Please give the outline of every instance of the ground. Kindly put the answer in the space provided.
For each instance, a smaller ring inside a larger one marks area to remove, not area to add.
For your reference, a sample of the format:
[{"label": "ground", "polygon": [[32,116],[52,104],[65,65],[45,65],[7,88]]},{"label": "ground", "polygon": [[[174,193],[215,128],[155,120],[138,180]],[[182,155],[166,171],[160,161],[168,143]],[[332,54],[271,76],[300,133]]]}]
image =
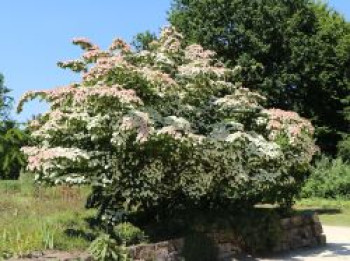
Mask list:
[{"label": "ground", "polygon": [[269,261],[289,261],[287,260],[294,261],[331,261],[331,260],[338,261],[342,260],[346,261],[350,261],[350,227],[323,226],[323,228],[327,238],[327,245],[323,247],[320,247],[312,249],[301,250],[295,251],[279,256],[272,258],[261,259],[249,258],[245,259],[248,261],[250,260]]}]

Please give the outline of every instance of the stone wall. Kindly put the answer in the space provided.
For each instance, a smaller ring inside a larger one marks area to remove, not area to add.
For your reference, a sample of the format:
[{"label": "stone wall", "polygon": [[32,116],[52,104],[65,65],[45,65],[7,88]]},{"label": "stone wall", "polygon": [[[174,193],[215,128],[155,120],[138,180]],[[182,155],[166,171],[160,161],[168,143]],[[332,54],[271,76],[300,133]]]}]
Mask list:
[{"label": "stone wall", "polygon": [[317,214],[308,215],[300,215],[289,218],[282,219],[280,222],[283,233],[282,238],[280,243],[275,247],[274,252],[278,252],[291,250],[298,249],[304,247],[312,247],[326,244],[326,238],[323,232],[322,226],[320,222]]},{"label": "stone wall", "polygon": [[[282,233],[280,242],[271,250],[274,253],[308,247],[314,247],[320,245],[324,245],[326,242],[326,238],[323,233],[322,226],[317,215],[318,214],[304,214],[280,220],[280,224]],[[134,246],[128,248],[131,259],[135,261],[174,261],[185,260],[180,256],[184,249],[185,239],[181,238],[152,244],[145,244]],[[205,234],[210,238],[211,238],[216,247],[218,254],[218,260],[222,261],[227,260],[231,260],[230,257],[242,253],[242,243],[240,239],[236,238],[234,234],[226,231],[218,231]]]}]

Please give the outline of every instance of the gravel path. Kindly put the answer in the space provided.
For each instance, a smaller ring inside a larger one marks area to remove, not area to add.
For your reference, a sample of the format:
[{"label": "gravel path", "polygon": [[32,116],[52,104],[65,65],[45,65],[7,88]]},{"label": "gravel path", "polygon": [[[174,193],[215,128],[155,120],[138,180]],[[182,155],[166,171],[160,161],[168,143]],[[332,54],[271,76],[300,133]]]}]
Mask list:
[{"label": "gravel path", "polygon": [[350,228],[345,227],[341,227],[323,226],[324,232],[327,238],[327,246],[312,249],[293,251],[287,254],[278,257],[266,259],[256,259],[252,258],[246,260],[271,261],[287,260],[294,261],[315,261],[319,260],[322,261],[331,260],[338,261],[342,260],[346,261],[350,261]]}]

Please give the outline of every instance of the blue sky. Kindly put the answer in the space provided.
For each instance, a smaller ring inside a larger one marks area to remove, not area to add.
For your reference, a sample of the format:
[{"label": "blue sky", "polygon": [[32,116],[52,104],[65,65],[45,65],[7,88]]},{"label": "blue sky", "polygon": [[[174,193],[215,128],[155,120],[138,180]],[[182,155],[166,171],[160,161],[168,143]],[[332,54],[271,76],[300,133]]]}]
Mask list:
[{"label": "blue sky", "polygon": [[[130,42],[133,36],[139,32],[147,30],[158,32],[160,27],[166,24],[166,13],[170,6],[170,0],[153,0],[149,1],[139,0],[118,1],[112,0],[102,0],[98,1],[90,0],[33,0],[29,1],[17,0],[1,0],[0,27],[1,38],[0,43],[0,72],[4,74],[7,87],[12,89],[12,95],[17,102],[19,98],[25,91],[47,89],[68,84],[79,79],[78,75],[56,68],[56,61],[80,57],[80,50],[71,44],[71,39],[78,36],[88,37],[103,48],[107,47],[114,37],[120,37]],[[13,114],[14,118],[20,121],[24,121],[32,115],[47,109],[46,105],[36,102],[26,104],[24,112],[19,115]],[[329,0],[330,5],[345,16],[350,22],[350,0]]]}]

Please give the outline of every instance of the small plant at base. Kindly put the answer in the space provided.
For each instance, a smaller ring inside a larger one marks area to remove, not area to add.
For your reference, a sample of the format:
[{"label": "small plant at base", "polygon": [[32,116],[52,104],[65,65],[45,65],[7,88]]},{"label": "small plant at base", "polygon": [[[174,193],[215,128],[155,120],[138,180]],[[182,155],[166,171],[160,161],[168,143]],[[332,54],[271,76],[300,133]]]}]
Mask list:
[{"label": "small plant at base", "polygon": [[89,251],[95,260],[100,261],[131,261],[128,257],[127,251],[126,250],[124,245],[120,246],[115,239],[113,239],[110,235],[106,234],[102,234],[94,240],[91,244],[89,248]]},{"label": "small plant at base", "polygon": [[114,227],[113,232],[117,239],[121,244],[130,245],[137,244],[145,241],[146,239],[145,234],[142,230],[128,222],[123,222]]}]

